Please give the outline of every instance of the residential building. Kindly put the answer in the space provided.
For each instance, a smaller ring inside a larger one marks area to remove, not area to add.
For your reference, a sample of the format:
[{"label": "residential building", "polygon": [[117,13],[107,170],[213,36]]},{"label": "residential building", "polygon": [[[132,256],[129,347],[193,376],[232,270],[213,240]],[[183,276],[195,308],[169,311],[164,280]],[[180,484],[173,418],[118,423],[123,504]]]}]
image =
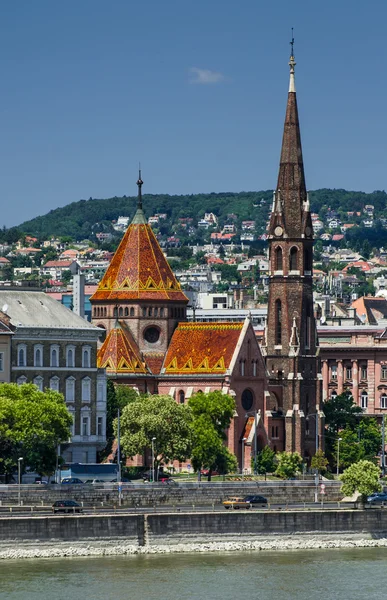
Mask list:
[{"label": "residential building", "polygon": [[73,275],[76,273],[79,268],[77,261],[70,259],[72,260],[51,260],[41,267],[40,271],[42,275],[50,276],[51,279],[61,281],[64,272],[69,270]]}]

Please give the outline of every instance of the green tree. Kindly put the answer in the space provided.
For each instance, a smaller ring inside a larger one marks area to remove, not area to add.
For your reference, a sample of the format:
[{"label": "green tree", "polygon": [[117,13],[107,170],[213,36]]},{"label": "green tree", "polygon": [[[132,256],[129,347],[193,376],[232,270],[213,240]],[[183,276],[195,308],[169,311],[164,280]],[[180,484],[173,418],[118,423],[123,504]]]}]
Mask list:
[{"label": "green tree", "polygon": [[[137,454],[143,455],[150,450],[154,438],[155,458],[155,467],[157,473],[159,463],[168,463],[174,460],[184,461],[190,455],[192,447],[192,416],[191,411],[187,405],[179,404],[172,398],[166,395],[150,395],[137,398],[123,408],[120,422],[121,430],[121,443],[123,451],[127,456],[133,456]],[[114,423],[114,434],[117,434],[117,419]]]},{"label": "green tree", "polygon": [[58,444],[67,441],[70,436],[70,426],[73,420],[67,409],[62,395],[55,391],[49,390],[42,392],[33,384],[16,385],[16,384],[5,383],[0,385],[0,473],[8,475],[16,468],[18,455],[23,457],[23,467],[27,466],[43,475],[49,475],[54,471]]},{"label": "green tree", "polygon": [[297,452],[282,452],[277,454],[277,460],[278,462],[275,474],[284,479],[290,478],[295,476],[300,470],[302,465],[302,459],[301,455]]},{"label": "green tree", "polygon": [[330,435],[335,434],[340,430],[348,426],[354,429],[359,418],[363,413],[362,409],[354,403],[352,395],[348,392],[345,392],[335,397],[332,397],[323,404],[323,410],[325,417],[325,424],[327,431]]},{"label": "green tree", "polygon": [[340,478],[343,481],[342,492],[344,496],[352,496],[357,490],[361,495],[361,500],[364,505],[367,497],[374,492],[382,490],[382,488],[379,482],[380,472],[378,467],[372,462],[366,460],[362,460],[353,464],[346,469]]},{"label": "green tree", "polygon": [[114,428],[113,424],[118,414],[118,408],[122,413],[122,411],[126,405],[138,399],[139,395],[137,391],[129,386],[121,385],[115,385],[111,380],[107,380],[107,401],[106,424],[106,438],[107,442],[105,448],[100,454],[100,458],[103,459],[107,457],[111,452],[114,439]]},{"label": "green tree", "polygon": [[[373,462],[377,462],[377,456],[381,449],[382,438],[381,429],[377,423],[376,419],[365,417],[352,428],[348,426],[339,433],[340,438],[339,467],[346,468],[352,464],[362,460],[367,460]],[[338,440],[336,440],[334,451],[334,456],[337,456],[337,450]]]},{"label": "green tree", "polygon": [[69,270],[65,270],[62,274],[61,278],[62,282],[66,284],[68,283],[72,280],[73,276],[72,272]]},{"label": "green tree", "polygon": [[236,467],[236,462],[224,444],[227,437],[226,431],[229,427],[235,411],[235,402],[232,396],[224,394],[220,391],[215,391],[207,394],[199,393],[193,395],[189,401],[189,406],[192,411],[193,419],[193,439],[192,462],[194,469],[199,471],[203,468],[208,469],[208,479],[211,480],[211,470],[218,470],[222,473],[228,472],[232,469]]},{"label": "green tree", "polygon": [[326,458],[324,453],[320,448],[315,454],[312,458],[311,463],[311,468],[317,470],[320,474],[324,474],[327,470],[328,462],[329,462],[327,458]]},{"label": "green tree", "polygon": [[269,446],[265,446],[258,454],[254,465],[254,458],[253,461],[253,467],[254,471],[261,475],[264,474],[266,480],[266,474],[275,472],[276,466],[276,454]]}]

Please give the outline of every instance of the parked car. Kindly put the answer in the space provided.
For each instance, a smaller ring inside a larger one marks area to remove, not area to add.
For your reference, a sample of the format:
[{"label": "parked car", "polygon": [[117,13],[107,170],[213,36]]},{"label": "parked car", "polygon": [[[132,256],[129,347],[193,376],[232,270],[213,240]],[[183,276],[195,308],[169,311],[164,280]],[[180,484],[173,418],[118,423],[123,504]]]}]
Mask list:
[{"label": "parked car", "polygon": [[62,484],[83,484],[83,480],[82,482],[80,479],[73,477],[69,477],[67,478],[63,478],[61,481]]},{"label": "parked car", "polygon": [[103,483],[101,484],[105,483],[105,481],[100,479],[89,479],[84,482],[87,484],[96,484]]},{"label": "parked car", "polygon": [[253,506],[264,506],[266,507],[268,503],[267,499],[263,496],[259,495],[249,495],[244,498],[244,501],[249,503]]},{"label": "parked car", "polygon": [[66,513],[79,513],[83,512],[83,508],[80,504],[73,500],[56,500],[52,506],[53,513],[61,512]]},{"label": "parked car", "polygon": [[387,507],[387,493],[383,492],[378,492],[380,493],[374,493],[370,495],[367,499],[367,503],[373,505],[379,505],[383,506],[386,505]]},{"label": "parked car", "polygon": [[241,508],[246,509],[250,509],[251,505],[252,504],[248,502],[242,497],[230,497],[230,498],[226,500],[222,503],[226,510],[227,509],[239,509]]}]

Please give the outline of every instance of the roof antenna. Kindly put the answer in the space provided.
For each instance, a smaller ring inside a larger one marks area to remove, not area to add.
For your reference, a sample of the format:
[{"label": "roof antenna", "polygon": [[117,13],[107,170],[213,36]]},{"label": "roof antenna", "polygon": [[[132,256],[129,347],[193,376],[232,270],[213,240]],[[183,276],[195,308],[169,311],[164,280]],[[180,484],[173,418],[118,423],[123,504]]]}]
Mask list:
[{"label": "roof antenna", "polygon": [[141,163],[139,163],[139,178],[137,182],[138,188],[138,192],[137,209],[143,210],[142,209],[142,193],[141,188],[143,184],[143,182],[141,178]]}]

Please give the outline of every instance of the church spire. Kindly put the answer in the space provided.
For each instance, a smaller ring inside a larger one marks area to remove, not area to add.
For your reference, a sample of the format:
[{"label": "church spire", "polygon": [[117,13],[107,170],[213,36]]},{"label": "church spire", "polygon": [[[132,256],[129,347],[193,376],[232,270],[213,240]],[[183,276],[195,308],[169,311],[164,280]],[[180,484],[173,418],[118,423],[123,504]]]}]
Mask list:
[{"label": "church spire", "polygon": [[295,83],[295,67],[296,65],[294,53],[294,44],[293,27],[292,30],[292,39],[290,43],[291,47],[291,52],[289,61],[290,73],[289,92],[296,92]]},{"label": "church spire", "polygon": [[143,182],[141,176],[141,165],[139,168],[139,177],[137,181],[138,190],[137,203],[137,208],[136,212],[132,221],[133,224],[145,224],[147,223],[145,215],[143,211],[142,194],[142,188]]}]

